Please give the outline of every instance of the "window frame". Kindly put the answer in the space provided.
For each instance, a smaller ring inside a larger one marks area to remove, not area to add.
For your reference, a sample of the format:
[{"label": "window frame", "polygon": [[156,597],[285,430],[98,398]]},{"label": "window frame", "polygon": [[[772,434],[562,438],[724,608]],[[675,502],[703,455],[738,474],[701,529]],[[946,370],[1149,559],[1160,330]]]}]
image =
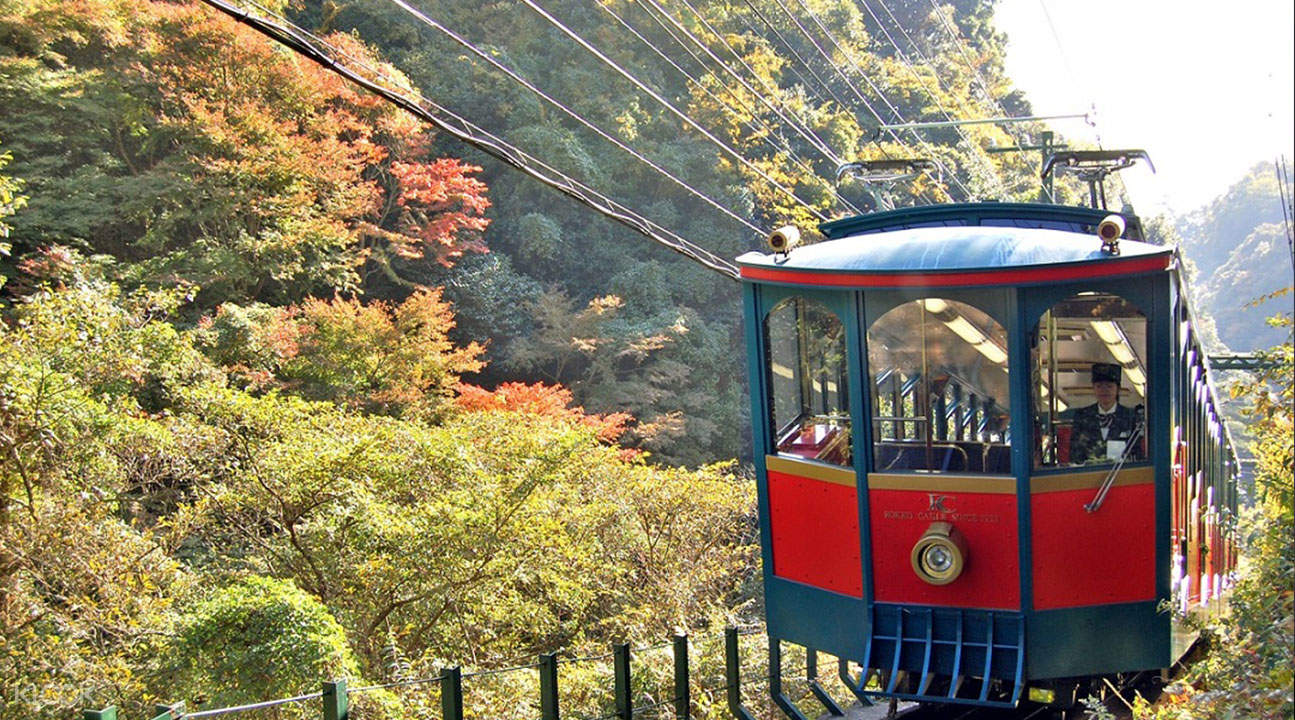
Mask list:
[{"label": "window frame", "polygon": [[[873,369],[870,360],[869,337],[876,323],[895,309],[918,300],[933,298],[960,303],[971,307],[988,317],[1001,329],[1006,342],[1007,398],[996,404],[1007,409],[1009,417],[1015,417],[1018,411],[1019,379],[1012,369],[1016,362],[1017,349],[1016,294],[1018,288],[1000,286],[974,289],[934,287],[869,290],[864,295],[860,330],[864,362],[861,369],[866,393],[867,455],[865,467],[869,474],[902,475],[916,479],[938,477],[1003,478],[1015,475],[1017,463],[1017,445],[1020,440],[1019,430],[1009,421],[1009,427],[1002,435],[1002,442],[985,444],[1000,444],[1008,448],[1008,470],[1002,472],[915,470],[880,467],[877,461],[877,441],[874,431],[874,407],[877,403]],[[863,433],[857,433],[860,443],[864,442]]]}]

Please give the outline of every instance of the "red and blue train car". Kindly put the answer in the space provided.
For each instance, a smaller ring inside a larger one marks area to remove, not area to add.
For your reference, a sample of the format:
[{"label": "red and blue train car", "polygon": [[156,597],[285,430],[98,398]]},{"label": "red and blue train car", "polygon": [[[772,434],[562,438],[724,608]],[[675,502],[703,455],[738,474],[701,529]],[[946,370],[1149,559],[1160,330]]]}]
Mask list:
[{"label": "red and blue train car", "polygon": [[1015,706],[1024,699],[1065,704],[1102,677],[1169,668],[1192,641],[1181,622],[1186,615],[1218,607],[1236,563],[1230,523],[1236,512],[1238,467],[1212,388],[1174,249],[1143,242],[1138,219],[1093,209],[1027,204],[980,203],[907,208],[823,224],[826,241],[781,252],[747,254],[738,259],[744,288],[768,634],[773,651],[785,641],[835,655],[862,668],[855,692],[917,701]]}]

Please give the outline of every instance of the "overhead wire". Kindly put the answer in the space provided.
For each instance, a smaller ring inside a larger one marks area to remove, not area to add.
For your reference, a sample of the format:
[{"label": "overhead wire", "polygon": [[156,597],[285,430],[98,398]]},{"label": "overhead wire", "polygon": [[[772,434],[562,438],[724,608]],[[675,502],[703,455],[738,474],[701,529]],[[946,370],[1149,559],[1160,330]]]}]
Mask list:
[{"label": "overhead wire", "polygon": [[[988,82],[970,56],[967,42],[958,29],[951,24],[945,12],[936,4],[935,0],[927,0],[933,12],[948,35],[964,64],[979,83],[984,102],[992,105],[991,112],[995,110],[1003,117],[1009,117],[1011,114],[993,92]],[[1028,134],[1023,130],[1009,123],[1005,129],[1008,134],[1014,136],[1017,143],[1021,146],[1029,145]],[[1044,184],[1040,186],[1052,202],[1056,202],[1054,192]],[[903,28],[883,0],[879,0],[898,27]]]},{"label": "overhead wire", "polygon": [[[709,47],[679,22],[655,0],[646,0],[663,17],[673,26],[687,37],[730,76],[799,134],[812,144],[818,141],[820,152],[834,165],[833,170],[841,166],[843,160],[807,126],[803,129],[771,104],[767,100],[762,93],[746,82],[722,60],[711,51]],[[686,0],[681,0],[704,26],[738,59],[739,63],[785,107],[780,91],[776,88],[770,89],[768,85],[750,65],[725,41],[720,33]],[[856,212],[861,211],[842,196],[836,185],[831,184],[831,191],[835,197],[848,207]],[[665,30],[700,64],[705,65],[688,46],[681,41],[667,26]],[[723,85],[722,81],[710,70],[713,77]],[[642,6],[645,0],[635,0]]]},{"label": "overhead wire", "polygon": [[[874,21],[887,40],[894,48],[901,63],[949,122],[954,122],[953,117],[933,91],[927,85],[907,57],[904,52],[866,0],[859,0],[859,3]],[[1001,193],[1006,191],[997,171],[984,155],[983,151],[966,133],[961,127],[955,125],[954,129],[963,142],[967,145],[969,153],[980,161],[987,170]],[[929,67],[938,87],[942,91],[946,91],[935,67],[916,46],[909,37],[910,47],[920,55]],[[884,0],[878,0],[884,8]],[[890,18],[895,19],[892,12]]]},{"label": "overhead wire", "polygon": [[[848,109],[848,104],[842,100],[830,86],[818,74],[776,27],[754,4],[751,0],[743,0],[747,6],[774,35],[785,49],[791,54],[793,58],[801,64],[836,103],[843,109]],[[758,36],[761,34],[747,22],[747,26],[753,34]],[[805,82],[807,89],[812,89],[811,83]],[[826,100],[820,95],[820,101]]]},{"label": "overhead wire", "polygon": [[[741,84],[749,92],[773,112],[831,163],[833,172],[843,163],[842,158],[807,125],[803,128],[770,104],[763,94],[753,88],[722,61],[698,38],[690,31],[679,23],[667,10],[654,0],[635,0],[645,13],[659,25],[706,73],[710,75],[734,102],[726,103],[738,116],[743,115],[743,102],[698,54],[676,34],[677,30],[689,39],[727,73]],[[758,82],[762,83],[785,109],[786,105],[778,88],[769,88],[758,75],[723,39],[696,9],[689,5],[690,9],[698,18],[729,50]],[[776,137],[790,157],[812,176],[817,176],[816,172],[802,160],[788,141],[757,113],[751,112],[751,116],[769,130],[770,134]],[[833,183],[829,188],[834,197],[847,208],[858,214],[862,211],[842,195]],[[693,81],[704,87],[699,80]]]},{"label": "overhead wire", "polygon": [[[753,4],[752,0],[744,0],[747,4],[792,52],[820,82],[825,90],[837,100],[841,107],[859,114],[859,105],[867,110],[880,127],[884,127],[887,123],[864,95],[860,89],[845,73],[799,19],[782,0],[773,0],[782,13],[819,54],[825,62],[828,68],[836,74],[859,102],[857,103],[846,103],[832,90],[831,85],[821,78],[809,62],[796,53],[790,42],[777,30],[775,25]],[[880,131],[869,140],[877,145],[883,157],[890,159],[891,155],[879,141]],[[886,131],[897,144],[903,146],[907,144],[894,132],[886,128]],[[937,161],[937,166],[941,168],[942,173],[948,170]],[[939,200],[938,196],[932,195],[933,199]]]},{"label": "overhead wire", "polygon": [[1056,26],[1044,0],[1038,1],[1066,72],[1069,76],[1073,86],[1077,88],[1085,88],[1092,111],[1092,118],[1091,123],[1094,130],[1098,147],[1102,147],[1101,133],[1097,118],[1095,97],[1088,83],[1081,83],[1069,59]]},{"label": "overhead wire", "polygon": [[938,18],[941,25],[953,41],[955,47],[964,63],[971,72],[973,77],[979,81],[984,98],[995,106],[1002,117],[1011,115],[993,94],[991,88],[976,64],[972,61],[965,41],[960,32],[950,24],[943,10],[936,4],[935,0],[928,0],[933,12]]},{"label": "overhead wire", "polygon": [[1279,200],[1282,207],[1284,229],[1287,238],[1293,272],[1295,272],[1295,235],[1292,231],[1292,213],[1295,208],[1292,207],[1291,187],[1289,174],[1284,155],[1274,161],[1274,167],[1279,193]]},{"label": "overhead wire", "polygon": [[[901,122],[907,121],[903,114],[895,107],[870,77],[859,66],[851,53],[839,43],[831,32],[803,0],[796,0],[797,4],[802,8],[831,44],[838,50],[855,73],[863,78],[886,108]],[[864,98],[861,92],[832,61],[830,56],[795,17],[781,0],[775,1],[825,58],[849,84],[855,93],[880,124],[887,124]],[[931,159],[949,179],[953,184],[957,185],[968,199],[975,199],[975,195],[955,174],[951,173],[935,153],[931,152]],[[933,150],[932,146],[914,131],[909,130],[912,137],[929,152]],[[885,130],[898,143],[905,144],[893,130]]]},{"label": "overhead wire", "polygon": [[[734,279],[738,278],[738,269],[733,263],[661,226],[606,195],[519,149],[415,91],[403,92],[393,89],[401,85],[396,80],[282,17],[265,10],[281,22],[274,22],[224,0],[202,0],[203,2],[342,77],[379,96],[450,135],[513,167],[544,184],[557,190],[605,216],[642,234],[657,243],[683,255],[708,268]],[[349,65],[339,61],[339,56],[368,70],[378,79],[388,83],[390,88],[359,73]]]},{"label": "overhead wire", "polygon": [[721,140],[671,103],[659,93],[649,87],[543,8],[534,0],[522,0],[520,1],[605,64],[610,67],[640,90],[651,97],[690,127],[710,140],[732,158],[753,172],[778,191],[806,209],[811,214],[823,222],[828,219],[824,214],[799,197],[791,190]]},{"label": "overhead wire", "polygon": [[[779,89],[768,84],[724,38],[696,8],[686,0],[677,0],[683,4],[756,81],[790,113],[794,113],[783,100]],[[681,25],[676,25],[684,32],[718,64],[745,88],[761,101],[767,107],[781,118],[800,134],[805,135],[800,129],[799,125],[790,121],[759,92],[748,84],[713,53],[707,46]],[[806,124],[805,129],[808,133],[807,140],[821,144],[827,157],[839,166],[841,158]],[[662,8],[656,0],[645,0],[655,7]],[[674,19],[668,16],[673,24]]]},{"label": "overhead wire", "polygon": [[617,138],[600,128],[523,77],[469,41],[403,0],[389,0],[423,23],[439,31],[510,78],[601,137],[657,172],[673,183],[725,215],[750,229],[758,236],[764,236],[764,231],[717,201],[681,179]]},{"label": "overhead wire", "polygon": [[[717,83],[733,100],[727,101],[719,97],[707,84],[684,68],[604,2],[598,0],[597,5],[642,43],[693,85],[719,104],[729,109],[753,134],[776,152],[786,152],[791,161],[810,176],[815,176],[816,172],[800,155],[783,136],[758,114],[748,114],[743,112],[740,99],[723,82]],[[832,192],[845,207],[857,213],[862,212],[833,187]],[[653,20],[678,43],[682,44],[664,22],[652,15]],[[701,64],[700,59],[693,54],[694,59]],[[691,53],[690,49],[684,46],[685,50]],[[756,127],[757,122],[763,127]],[[644,8],[645,13],[652,14]]]}]

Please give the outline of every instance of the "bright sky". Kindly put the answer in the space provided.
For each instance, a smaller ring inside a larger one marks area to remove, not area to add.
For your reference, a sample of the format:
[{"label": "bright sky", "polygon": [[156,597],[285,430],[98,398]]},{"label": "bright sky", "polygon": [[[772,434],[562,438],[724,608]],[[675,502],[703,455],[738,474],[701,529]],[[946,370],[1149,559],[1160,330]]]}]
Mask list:
[{"label": "bright sky", "polygon": [[[1095,103],[1098,132],[1104,148],[1143,148],[1149,153],[1157,172],[1132,168],[1122,173],[1137,211],[1145,216],[1166,210],[1183,213],[1211,201],[1255,164],[1285,154],[1288,164],[1295,165],[1295,2],[1284,0],[999,0],[995,13],[999,29],[1009,35],[1007,73],[1028,96],[1037,115],[1084,112]],[[1068,138],[1093,141],[1095,132],[1081,121],[1057,121],[1053,127]]]}]

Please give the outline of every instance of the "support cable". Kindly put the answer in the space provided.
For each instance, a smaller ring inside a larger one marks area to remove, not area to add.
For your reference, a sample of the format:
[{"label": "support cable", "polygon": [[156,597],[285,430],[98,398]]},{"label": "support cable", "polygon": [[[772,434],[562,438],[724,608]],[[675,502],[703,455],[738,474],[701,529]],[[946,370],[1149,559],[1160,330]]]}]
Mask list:
[{"label": "support cable", "polygon": [[[849,111],[850,107],[831,87],[818,73],[812,66],[795,48],[777,28],[751,0],[743,0],[746,5],[773,34],[794,59],[801,64],[824,91],[844,110]],[[755,35],[759,36],[761,34],[747,22],[748,29]],[[826,98],[821,94],[815,91],[820,101],[826,104]],[[812,90],[814,89],[811,83],[806,82],[806,87]]]},{"label": "support cable", "polygon": [[[859,4],[864,8],[877,25],[889,43],[893,46],[900,61],[949,122],[954,122],[953,117],[933,91],[927,85],[890,32],[885,27],[880,18],[871,7],[867,0],[860,0]],[[967,144],[969,150],[980,150],[972,153],[989,172],[998,188],[1000,193],[1006,193],[1006,188],[997,171],[985,156],[982,149],[968,136],[961,126],[953,125],[955,130],[963,142]],[[932,62],[922,52],[899,24],[883,0],[877,0],[890,16],[892,20],[908,40],[911,48],[920,56],[930,70],[939,90],[947,92]]]},{"label": "support cable", "polygon": [[[416,92],[403,93],[365,77],[337,59],[336,55],[355,60],[317,36],[286,20],[280,24],[254,14],[225,0],[201,0],[207,4],[338,75],[381,97],[450,135],[515,168],[546,185],[557,190],[605,216],[642,234],[654,241],[689,258],[710,269],[735,279],[739,276],[737,267],[731,262],[655,223],[609,197],[552,167]],[[395,86],[395,81],[379,72],[378,77]],[[328,48],[333,54],[320,48]]]},{"label": "support cable", "polygon": [[1003,116],[1011,115],[993,94],[988,83],[970,57],[966,43],[956,27],[951,26],[944,12],[939,8],[934,0],[928,0],[934,14],[938,17],[941,24],[949,35],[964,62],[975,78],[979,80],[985,99],[994,105]]},{"label": "support cable", "polygon": [[717,210],[750,229],[759,237],[763,237],[764,231],[702,192],[674,175],[617,138],[608,133],[548,94],[472,43],[410,5],[404,0],[390,0],[423,23],[439,31],[516,82],[615,146],[662,175],[675,184]]},{"label": "support cable", "polygon": [[[630,23],[600,0],[598,6],[647,47],[662,59],[694,86],[699,89],[720,105],[725,107],[736,116],[742,116],[740,101],[725,84],[720,83],[720,87],[734,100],[723,100],[700,79],[681,66],[649,40]],[[795,150],[784,137],[759,115],[754,114],[750,115],[764,127],[758,127],[750,120],[743,118],[742,123],[752,132],[752,136],[760,139],[776,152],[786,152],[794,163],[809,176],[816,176],[816,172]],[[855,213],[861,214],[860,210],[841,195],[833,185],[832,191],[838,201]],[[667,26],[654,16],[654,21],[674,37]],[[775,136],[781,143],[775,142]],[[694,54],[694,59],[700,61]]]},{"label": "support cable", "polygon": [[[843,100],[831,86],[795,48],[774,24],[751,0],[744,0],[745,5],[753,12],[795,60],[799,62],[817,83],[819,87],[845,112],[855,112],[848,103]],[[820,92],[801,73],[796,72],[807,90],[811,91],[824,106],[828,104],[827,98]],[[877,145],[884,158],[891,160],[891,156],[878,141],[879,133],[868,141]],[[743,17],[744,26],[757,38],[763,35]],[[938,202],[939,197],[932,192],[931,198]]]},{"label": "support cable", "polygon": [[725,143],[677,108],[665,98],[650,88],[548,12],[533,0],[520,0],[526,5],[586,50],[669,110],[678,118],[716,144],[728,155],[755,173],[781,193],[805,208],[814,216],[822,221],[827,221],[827,217],[800,198],[792,191]]},{"label": "support cable", "polygon": [[[859,66],[851,53],[839,44],[834,36],[813,11],[803,0],[796,0],[797,4],[802,8],[831,44],[839,51],[856,74],[863,78],[881,101],[901,122],[907,121],[905,117],[888,99],[881,90]],[[952,182],[959,187],[968,199],[975,200],[976,196],[955,174],[951,173],[934,152],[932,146],[913,130],[909,133],[932,155],[931,159]],[[812,39],[802,24],[796,21],[797,26],[801,28],[830,63],[832,59],[817,42]],[[865,105],[881,124],[886,124],[881,118],[865,101]],[[790,17],[792,15],[781,0],[775,0]],[[898,142],[902,142],[893,131],[886,131]],[[851,82],[851,87],[855,89],[856,95],[862,96],[857,87]]]},{"label": "support cable", "polygon": [[[782,99],[781,89],[768,83],[757,72],[727,41],[703,15],[687,0],[677,0],[682,3],[756,81],[791,114],[796,115]],[[781,113],[763,99],[763,95],[742,80],[737,73],[733,71],[685,28],[685,32],[734,78],[755,95],[768,107],[790,124]],[[806,124],[805,127],[813,138],[826,147],[826,143]],[[841,158],[829,149],[830,158],[836,166],[841,163]],[[646,0],[659,8],[657,0]],[[803,118],[796,118],[799,122],[804,123]]]}]

